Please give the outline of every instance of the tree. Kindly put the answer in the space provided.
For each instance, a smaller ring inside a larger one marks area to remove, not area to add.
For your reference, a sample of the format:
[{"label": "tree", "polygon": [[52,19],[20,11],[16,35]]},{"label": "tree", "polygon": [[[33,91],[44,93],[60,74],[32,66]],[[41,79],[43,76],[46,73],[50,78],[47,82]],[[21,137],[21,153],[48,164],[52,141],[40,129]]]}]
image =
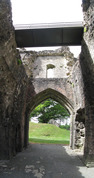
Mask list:
[{"label": "tree", "polygon": [[47,122],[51,119],[56,119],[54,120],[62,118],[63,119],[67,119],[69,116],[69,114],[67,110],[57,102],[51,99],[48,99],[46,100],[39,105],[31,112],[30,117],[30,118],[32,117],[39,116],[38,118],[39,122],[45,123],[49,123]]}]

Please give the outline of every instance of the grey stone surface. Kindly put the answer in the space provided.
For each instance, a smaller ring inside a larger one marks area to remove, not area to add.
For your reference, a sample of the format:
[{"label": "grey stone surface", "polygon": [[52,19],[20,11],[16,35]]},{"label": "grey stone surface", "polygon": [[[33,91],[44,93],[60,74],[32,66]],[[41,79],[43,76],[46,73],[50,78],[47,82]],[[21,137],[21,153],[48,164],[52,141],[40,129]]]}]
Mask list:
[{"label": "grey stone surface", "polygon": [[[12,19],[11,6],[10,0],[2,0],[4,1],[0,1],[0,159],[6,159],[11,157],[16,154],[16,152],[21,150],[23,146],[23,141],[21,141],[24,134],[20,132],[20,129],[23,130],[21,124],[22,116],[24,112],[25,108],[25,97],[27,78],[26,73],[22,64],[19,64],[18,60],[20,60],[20,56],[18,51],[16,50],[16,46],[14,30],[12,23]],[[24,117],[23,115],[23,119],[24,121]]]},{"label": "grey stone surface", "polygon": [[52,51],[52,50],[36,52],[32,51],[28,51],[28,52],[24,50],[20,50],[20,53],[22,61],[27,73],[27,75],[33,77],[34,79],[37,78],[68,78],[71,74],[72,68],[75,63],[76,60],[73,55],[70,51],[68,47],[62,47],[57,50]]},{"label": "grey stone surface", "polygon": [[84,92],[85,110],[85,141],[84,158],[87,165],[90,165],[90,161],[91,162],[91,166],[93,165],[94,167],[94,94],[93,96],[94,90],[94,48],[93,50],[94,44],[94,17],[94,1],[86,0],[86,3],[83,3],[83,8],[84,26],[84,31],[82,45],[82,49],[80,57],[80,63],[82,74]]},{"label": "grey stone surface", "polygon": [[84,166],[84,165],[77,155],[75,151],[70,150],[68,146],[58,145],[38,144],[31,144],[27,150],[25,150],[21,153],[20,153],[15,157],[9,161],[0,161],[0,178],[32,178],[30,177],[35,178],[33,177],[40,178],[93,178],[94,174],[94,168],[88,168]]}]

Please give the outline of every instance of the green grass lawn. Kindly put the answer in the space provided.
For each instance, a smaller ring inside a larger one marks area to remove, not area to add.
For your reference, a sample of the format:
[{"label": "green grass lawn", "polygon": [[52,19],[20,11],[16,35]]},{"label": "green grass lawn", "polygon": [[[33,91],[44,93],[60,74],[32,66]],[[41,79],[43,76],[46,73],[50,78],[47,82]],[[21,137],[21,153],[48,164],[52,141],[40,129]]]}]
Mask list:
[{"label": "green grass lawn", "polygon": [[29,142],[38,143],[48,143],[63,144],[69,144],[70,136],[70,131],[68,130],[59,128],[54,125],[50,124],[46,124],[40,123],[36,124],[36,123],[29,122]]}]

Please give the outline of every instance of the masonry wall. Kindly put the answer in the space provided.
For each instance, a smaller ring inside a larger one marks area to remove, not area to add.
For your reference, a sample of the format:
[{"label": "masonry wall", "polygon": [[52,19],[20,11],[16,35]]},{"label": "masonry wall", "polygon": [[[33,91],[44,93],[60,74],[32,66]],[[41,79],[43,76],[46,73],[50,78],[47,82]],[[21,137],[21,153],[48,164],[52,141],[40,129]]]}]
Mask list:
[{"label": "masonry wall", "polygon": [[48,79],[44,79],[45,78],[41,79],[33,79],[31,80],[34,88],[36,90],[34,90],[36,94],[38,94],[47,89],[52,89],[60,93],[70,100],[71,103],[73,103],[73,96],[74,98],[73,94],[73,90],[71,89],[73,89],[72,85],[69,81],[69,79],[61,78],[57,79],[59,78]]},{"label": "masonry wall", "polygon": [[[34,97],[39,94],[41,95],[42,92],[48,89],[53,89],[51,90],[56,91],[66,97],[69,101],[73,108],[74,103],[72,102],[74,101],[73,97],[73,92],[72,75],[72,69],[77,59],[76,60],[71,52],[70,52],[68,47],[62,47],[57,50],[53,51],[52,50],[46,51],[34,52],[36,51],[26,51],[23,49],[18,50],[20,51],[21,59],[25,68],[27,74],[29,78],[29,88],[32,82],[34,90],[33,94],[30,95],[31,97],[28,97],[28,103],[32,101],[32,95]],[[51,69],[53,73],[49,76],[47,76],[47,69]]]},{"label": "masonry wall", "polygon": [[34,68],[35,70],[33,72],[33,77],[36,78],[66,78],[70,75],[69,70],[67,63],[70,61],[66,60],[66,58],[61,56],[45,56],[43,57],[37,57],[37,58],[34,64]]},{"label": "masonry wall", "polygon": [[18,59],[20,59],[19,53],[16,49],[16,47],[14,31],[12,24],[11,7],[10,0],[2,0],[0,3],[0,159],[5,159],[10,158],[14,155],[15,155],[17,151],[21,151],[24,143],[23,142],[23,135],[24,133],[20,131],[23,130],[24,125],[21,125],[21,120],[24,120],[25,103],[25,99],[26,79],[27,78],[25,72],[23,65],[19,65],[19,63]]},{"label": "masonry wall", "polygon": [[[70,143],[70,147],[74,149],[75,145],[75,140],[74,136],[75,130],[75,124],[74,105],[74,95],[75,91],[73,90],[74,86],[72,79],[72,75],[73,66],[74,66],[77,59],[76,60],[71,52],[70,52],[68,47],[62,47],[57,50],[53,51],[42,51],[38,52],[32,51],[25,51],[24,49],[20,49],[21,58],[27,74],[29,77],[29,84],[28,88],[29,88],[28,94],[28,98],[27,115],[41,102],[49,98],[50,97],[57,101],[62,105],[70,112],[71,116],[71,126]],[[31,82],[33,85],[34,89],[33,96],[31,93]],[[51,74],[53,75],[48,75],[49,73],[49,69],[52,73]],[[24,129],[28,131],[28,128]],[[80,95],[80,91],[79,89],[79,93]]]},{"label": "masonry wall", "polygon": [[68,78],[71,74],[72,68],[76,60],[71,52],[70,52],[68,47],[62,47],[57,50],[53,51],[51,50],[47,51],[43,51],[37,52],[32,51],[27,52],[23,50],[24,51],[20,51],[21,57],[22,60],[26,70],[27,74],[35,79],[36,78]]},{"label": "masonry wall", "polygon": [[75,114],[74,118],[75,116],[74,128],[75,134],[74,147],[78,149],[82,149],[84,148],[85,138],[85,99],[83,87],[84,87],[83,85],[83,81],[81,69],[79,58],[78,60],[75,64],[73,68],[72,77],[73,86],[74,100],[74,109],[75,113],[74,116]]},{"label": "masonry wall", "polygon": [[94,0],[85,0],[84,2],[83,0],[83,5],[84,23],[84,35],[82,43],[82,49],[80,57],[80,62],[82,73],[84,86],[85,102],[85,126],[86,130],[85,135],[85,145],[84,154],[85,163],[89,166],[94,166],[94,48],[93,50],[94,46]]}]

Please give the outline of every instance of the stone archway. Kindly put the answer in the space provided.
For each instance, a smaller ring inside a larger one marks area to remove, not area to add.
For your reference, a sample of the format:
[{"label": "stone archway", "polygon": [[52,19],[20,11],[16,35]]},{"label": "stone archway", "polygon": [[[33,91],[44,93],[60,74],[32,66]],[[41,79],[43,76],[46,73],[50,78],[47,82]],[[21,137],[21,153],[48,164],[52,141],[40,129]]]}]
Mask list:
[{"label": "stone archway", "polygon": [[[26,130],[24,128],[25,123],[29,120],[24,117],[28,118],[29,108],[29,103],[34,102],[33,97],[35,97],[38,93],[31,88],[33,87],[28,85],[29,81],[27,80],[31,79],[31,85],[33,85],[34,81],[32,79],[31,72],[29,76],[28,74],[30,71],[27,73],[19,57],[19,54],[16,49],[15,36],[13,30],[11,9],[10,0],[6,0],[1,2],[0,7],[1,5],[1,11],[0,18],[1,16],[0,43],[0,101],[0,159],[5,159],[10,158],[15,155],[17,151],[21,151],[23,148],[23,143],[26,143],[23,139],[28,137],[24,136],[21,136],[22,130]],[[84,25],[84,31],[82,45],[82,49],[79,61],[80,63],[80,68],[78,65],[78,71],[76,66],[74,66],[74,72],[75,74],[74,81],[65,80],[61,80],[62,78],[58,76],[58,79],[61,78],[58,83],[58,87],[54,85],[58,82],[54,80],[53,90],[57,88],[57,92],[60,92],[62,89],[62,95],[67,97],[63,97],[63,102],[62,104],[66,103],[66,107],[72,108],[70,103],[66,98],[72,99],[75,99],[71,101],[73,101],[75,106],[75,112],[81,108],[85,108],[85,125],[86,129],[85,134],[86,138],[85,139],[85,148],[84,153],[85,163],[89,166],[94,166],[94,94],[93,96],[94,90],[94,52],[93,48],[94,44],[94,25],[93,21],[94,11],[94,5],[93,0],[84,0],[82,4],[83,5]],[[44,75],[40,67],[41,75],[38,75],[37,65],[40,64],[40,55],[37,61],[36,60],[35,73],[34,78],[40,78]],[[65,78],[69,76],[69,73],[67,73],[67,70],[62,71],[62,66],[60,66],[62,72],[61,76]],[[72,98],[69,98],[67,94],[70,89],[69,84],[71,85],[73,94],[71,93]],[[29,101],[27,101],[27,91],[29,87],[30,87],[30,96],[31,96]],[[50,81],[45,84],[49,83],[47,87],[50,88],[49,86],[53,82],[49,80]],[[67,67],[71,66],[69,62]],[[40,79],[39,83],[44,80]],[[42,93],[43,90],[38,90]],[[43,85],[41,83],[41,89]],[[62,75],[65,73],[66,72],[66,75]],[[73,125],[74,127],[74,123],[72,121]],[[62,81],[64,82],[62,85]],[[66,58],[66,52],[65,55]],[[46,77],[46,71],[45,74]]]},{"label": "stone archway", "polygon": [[31,98],[31,100],[27,106],[26,113],[25,125],[24,130],[24,146],[27,147],[28,143],[28,138],[29,122],[29,115],[35,107],[39,105],[42,102],[49,98],[51,98],[58,102],[63,106],[65,107],[68,112],[69,112],[71,116],[70,127],[70,145],[73,149],[74,147],[74,137],[75,139],[74,132],[74,121],[75,123],[74,119],[76,119],[72,116],[74,116],[74,110],[73,103],[65,96],[59,92],[53,89],[49,88],[47,89],[42,91],[37,94]]}]

